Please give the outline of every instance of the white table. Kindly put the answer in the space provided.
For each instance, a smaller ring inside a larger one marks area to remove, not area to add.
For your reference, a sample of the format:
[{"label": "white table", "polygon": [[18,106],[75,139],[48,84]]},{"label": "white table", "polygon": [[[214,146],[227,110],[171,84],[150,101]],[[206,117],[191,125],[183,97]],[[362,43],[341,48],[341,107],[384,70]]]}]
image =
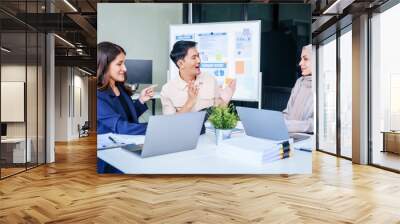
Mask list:
[{"label": "white table", "polygon": [[[290,158],[262,164],[252,164],[251,161],[240,161],[236,159],[231,159],[220,155],[217,150],[221,149],[222,145],[217,146],[214,141],[214,136],[209,132],[204,135],[200,136],[197,148],[192,150],[174,153],[145,158],[141,158],[138,154],[130,152],[120,148],[116,148],[104,150],[100,150],[96,153],[99,158],[127,174],[310,174],[312,171],[312,153],[298,150],[295,150]],[[261,139],[257,141],[252,140],[243,134],[236,134],[231,138],[243,138],[243,141],[249,141],[248,145],[260,143]],[[295,143],[296,147],[304,146],[303,147],[312,148],[312,137],[301,142]]]},{"label": "white table", "polygon": [[13,163],[21,163],[30,162],[31,160],[31,145],[32,143],[30,138],[27,138],[27,143],[26,152],[25,149],[25,138],[4,138],[6,139],[1,139],[1,144],[4,145],[14,145],[13,152]]}]

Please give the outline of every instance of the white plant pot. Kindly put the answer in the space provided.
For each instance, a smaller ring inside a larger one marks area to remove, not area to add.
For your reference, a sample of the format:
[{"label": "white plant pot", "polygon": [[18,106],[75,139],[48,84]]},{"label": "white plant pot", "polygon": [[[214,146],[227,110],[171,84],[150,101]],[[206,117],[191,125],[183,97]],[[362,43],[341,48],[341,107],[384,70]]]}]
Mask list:
[{"label": "white plant pot", "polygon": [[220,142],[226,139],[227,139],[231,138],[232,130],[233,129],[215,129],[216,144],[218,145]]}]

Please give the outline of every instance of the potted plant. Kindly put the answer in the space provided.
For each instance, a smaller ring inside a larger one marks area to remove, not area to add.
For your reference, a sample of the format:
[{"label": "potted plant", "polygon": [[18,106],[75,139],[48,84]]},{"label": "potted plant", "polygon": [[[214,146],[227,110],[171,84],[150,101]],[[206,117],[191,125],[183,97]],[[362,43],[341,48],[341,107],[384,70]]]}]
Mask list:
[{"label": "potted plant", "polygon": [[238,116],[235,114],[234,109],[232,104],[228,105],[230,106],[220,106],[214,107],[212,108],[210,113],[208,119],[215,129],[216,140],[216,144],[217,144],[224,139],[227,139],[231,137],[232,130],[236,127],[238,120]]}]

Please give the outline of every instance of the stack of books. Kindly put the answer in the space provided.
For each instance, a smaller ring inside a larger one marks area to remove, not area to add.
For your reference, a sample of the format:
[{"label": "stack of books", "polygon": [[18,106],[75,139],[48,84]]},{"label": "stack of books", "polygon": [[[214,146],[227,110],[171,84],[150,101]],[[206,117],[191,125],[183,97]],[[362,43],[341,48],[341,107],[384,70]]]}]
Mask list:
[{"label": "stack of books", "polygon": [[289,141],[285,141],[277,144],[277,147],[274,147],[273,150],[266,150],[264,151],[263,160],[265,162],[270,162],[278,160],[283,159],[289,158],[291,154],[290,144]]},{"label": "stack of books", "polygon": [[217,155],[225,158],[235,160],[239,162],[247,163],[257,165],[263,164],[280,160],[290,158],[293,152],[292,147],[289,141],[272,141],[264,139],[247,136],[244,137],[227,139],[223,141],[216,149]]}]

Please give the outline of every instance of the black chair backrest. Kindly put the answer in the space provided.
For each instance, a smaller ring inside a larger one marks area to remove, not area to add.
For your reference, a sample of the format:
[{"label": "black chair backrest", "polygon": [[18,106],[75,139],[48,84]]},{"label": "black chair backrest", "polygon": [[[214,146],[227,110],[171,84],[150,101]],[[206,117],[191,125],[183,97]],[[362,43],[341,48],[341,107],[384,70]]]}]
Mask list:
[{"label": "black chair backrest", "polygon": [[84,126],[83,124],[82,129],[89,129],[90,128],[89,121],[85,121]]}]

